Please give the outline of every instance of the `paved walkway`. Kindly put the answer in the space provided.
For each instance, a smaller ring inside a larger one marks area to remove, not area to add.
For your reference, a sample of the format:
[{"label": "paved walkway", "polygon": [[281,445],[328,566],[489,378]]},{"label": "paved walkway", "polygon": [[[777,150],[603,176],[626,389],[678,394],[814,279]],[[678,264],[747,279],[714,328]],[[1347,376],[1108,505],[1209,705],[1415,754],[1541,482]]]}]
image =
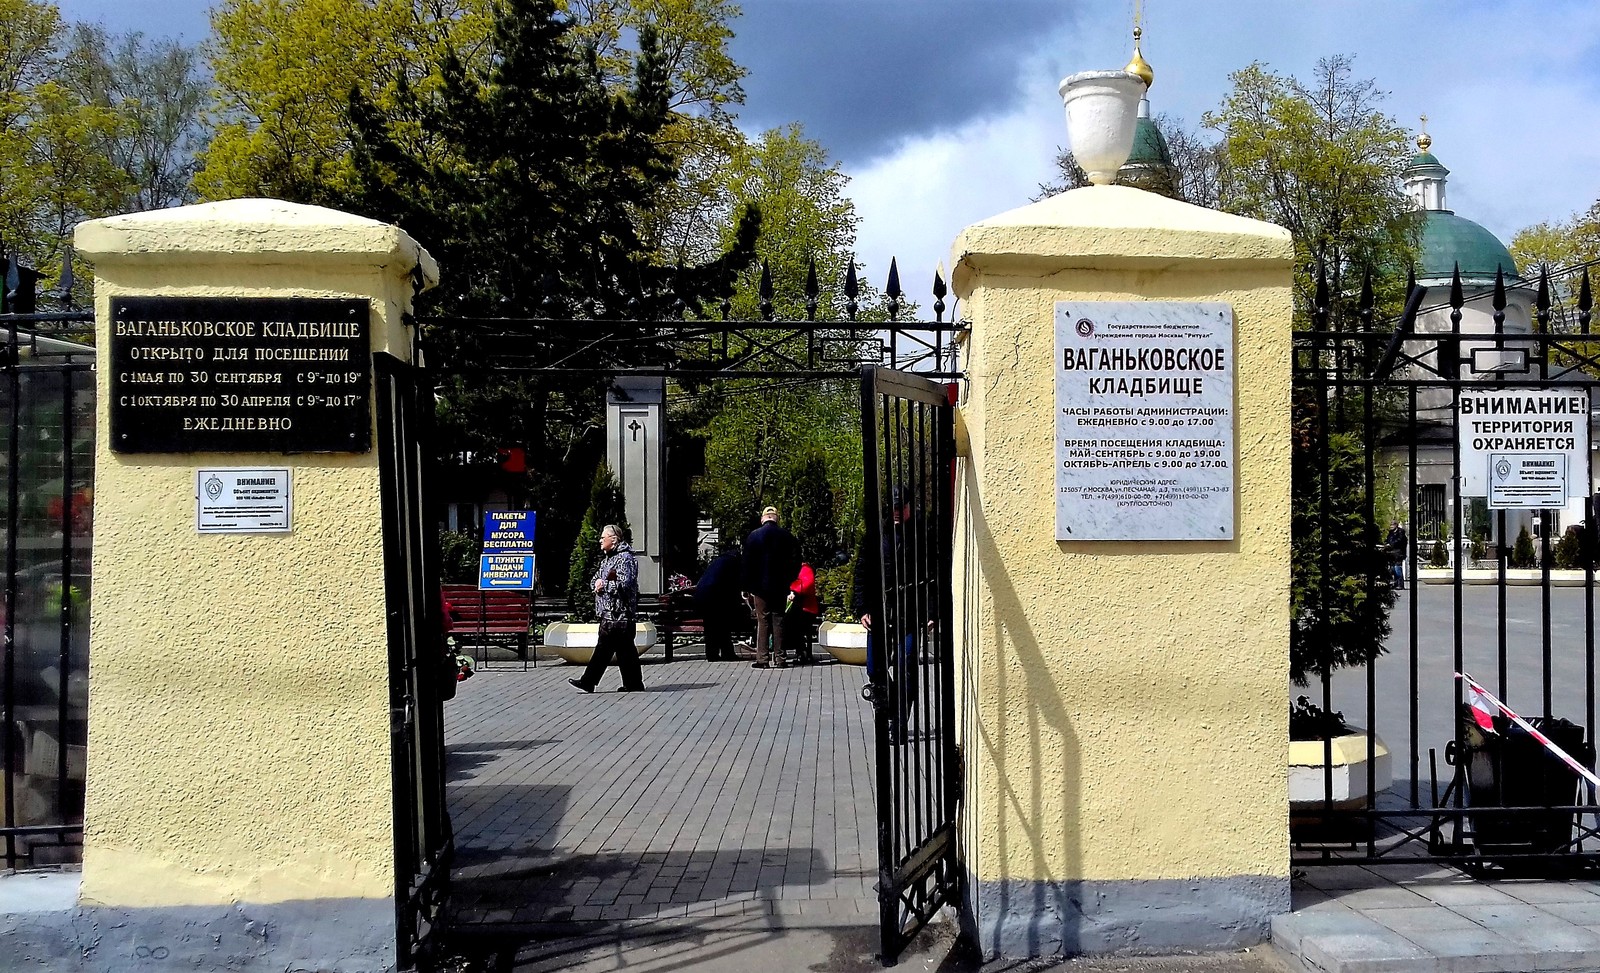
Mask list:
[{"label": "paved walkway", "polygon": [[1342,973],[1518,973],[1531,970],[1600,970],[1600,882],[1513,880],[1481,882],[1445,865],[1415,864],[1373,868],[1349,865],[1310,867],[1294,882],[1293,913],[1273,919],[1272,943],[1298,960],[1305,969]]},{"label": "paved walkway", "polygon": [[600,692],[584,696],[566,683],[579,669],[543,661],[536,670],[481,670],[446,706],[449,800],[457,847],[453,904],[457,928],[774,915],[821,925],[875,924],[876,834],[870,743],[870,708],[859,696],[864,669],[834,664],[756,671],[747,664],[680,659],[670,664],[645,662],[646,693],[618,694],[616,672],[607,673]]},{"label": "paved walkway", "polygon": [[[447,706],[450,805],[459,848],[454,893],[455,927],[506,969],[771,969],[868,969],[876,946],[876,849],[869,707],[859,698],[863,669],[832,664],[778,671],[681,659],[671,664],[646,662],[644,694],[580,694],[565,682],[579,670],[561,665],[479,671]],[[1306,868],[1294,882],[1294,912],[1273,920],[1273,948],[1233,957],[1103,961],[1107,970],[1269,969],[1278,950],[1290,966],[1333,973],[1510,973],[1517,970],[1600,970],[1600,882],[1477,881],[1447,866],[1408,864],[1377,868],[1343,865]],[[931,929],[912,948],[921,965],[953,971],[979,968],[974,959],[948,955],[948,939]],[[1076,960],[1060,969],[1101,969]],[[1005,969],[1056,968],[1047,964],[1016,964]]]}]

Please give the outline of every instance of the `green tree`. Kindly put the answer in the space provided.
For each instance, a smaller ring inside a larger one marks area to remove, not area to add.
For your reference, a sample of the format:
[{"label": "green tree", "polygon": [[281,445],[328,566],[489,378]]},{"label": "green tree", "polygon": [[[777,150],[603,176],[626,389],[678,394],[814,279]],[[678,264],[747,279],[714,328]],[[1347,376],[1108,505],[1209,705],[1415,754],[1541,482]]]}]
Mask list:
[{"label": "green tree", "polygon": [[[1379,109],[1384,95],[1372,80],[1353,78],[1351,58],[1340,56],[1320,60],[1310,83],[1275,74],[1258,62],[1232,74],[1232,87],[1217,110],[1205,114],[1203,124],[1219,133],[1216,176],[1219,205],[1229,212],[1276,223],[1291,231],[1296,257],[1296,328],[1310,326],[1319,267],[1326,269],[1333,317],[1353,316],[1363,277],[1370,273],[1381,310],[1396,310],[1403,295],[1405,269],[1414,263],[1421,226],[1398,179],[1410,156],[1405,132]],[[1369,447],[1359,419],[1365,408],[1355,395],[1345,396],[1342,409],[1311,388],[1300,388],[1292,396],[1291,675],[1298,683],[1341,666],[1366,664],[1383,651],[1394,594],[1388,584],[1388,565],[1367,512],[1368,498],[1382,492],[1382,483],[1367,483],[1364,458]]]},{"label": "green tree", "polygon": [[[706,439],[706,475],[700,481],[699,496],[724,536],[739,536],[753,525],[757,512],[770,502],[787,508],[801,466],[816,456],[828,480],[834,544],[845,543],[858,522],[861,467],[859,391],[852,382],[784,380],[781,374],[806,355],[806,338],[777,343],[775,352],[752,352],[773,374],[765,380],[720,382],[714,389],[690,389],[693,405],[677,413]],[[843,287],[853,256],[857,217],[845,190],[847,178],[816,141],[808,139],[797,124],[767,131],[737,152],[724,176],[725,207],[758,206],[764,222],[755,249],[773,284],[772,315],[781,319],[804,319],[810,314],[804,289],[814,267],[818,293],[815,317],[822,322],[840,322],[846,315]],[[753,266],[741,275],[731,305],[735,321],[761,318],[759,286],[761,267]],[[858,296],[861,321],[883,320],[886,314],[882,292],[865,285]],[[829,328],[811,339],[838,354],[846,349],[853,336],[846,328]],[[820,525],[815,556],[821,557]]]},{"label": "green tree", "polygon": [[828,474],[826,455],[814,447],[793,466],[788,476],[781,506],[787,511],[789,528],[798,542],[803,560],[816,567],[828,565],[841,547],[834,515],[835,498]]},{"label": "green tree", "polygon": [[723,390],[703,431],[706,438],[706,473],[699,481],[699,499],[724,537],[739,537],[754,525],[759,511],[766,505],[788,506],[800,468],[814,455],[823,459],[832,497],[832,535],[845,545],[859,528],[862,469],[858,389],[852,383],[791,380],[734,384]]},{"label": "green tree", "polygon": [[1298,685],[1343,666],[1364,665],[1381,654],[1390,631],[1388,615],[1396,596],[1388,581],[1390,569],[1386,550],[1372,542],[1367,511],[1366,448],[1356,419],[1342,429],[1340,416],[1316,389],[1296,388],[1292,407],[1291,494],[1291,677]]},{"label": "green tree", "polygon": [[[773,313],[777,318],[804,319],[807,313],[803,288],[813,265],[819,288],[818,316],[824,320],[842,318],[842,289],[854,245],[858,219],[845,190],[848,180],[838,162],[830,160],[821,144],[805,137],[800,124],[765,131],[755,141],[737,146],[726,170],[723,207],[729,212],[754,205],[763,214],[763,231],[756,244],[757,263],[767,267],[774,285]],[[760,316],[758,286],[762,267],[753,264],[740,278],[732,303],[732,316],[738,320],[754,320]],[[732,242],[732,224],[723,218],[723,246]]]},{"label": "green tree", "polygon": [[631,531],[626,518],[624,500],[621,488],[609,466],[602,462],[596,471],[590,493],[589,503],[570,556],[567,595],[570,611],[582,621],[594,621],[594,594],[591,580],[602,558],[599,546],[600,533],[606,524],[615,524],[622,530],[624,540],[631,540]]},{"label": "green tree", "polygon": [[6,227],[5,249],[23,253],[43,263],[65,251],[72,228],[81,220],[115,213],[125,192],[127,176],[102,154],[99,146],[118,131],[123,121],[111,109],[86,103],[62,83],[61,46],[66,30],[55,5],[31,0],[0,0],[0,100],[0,224]]},{"label": "green tree", "polygon": [[[675,176],[670,155],[655,139],[670,120],[666,75],[654,32],[643,28],[633,87],[620,91],[609,83],[593,48],[584,45],[550,0],[506,0],[493,27],[494,58],[477,67],[445,53],[437,70],[440,83],[432,94],[402,83],[387,111],[353,90],[350,110],[354,185],[344,207],[400,225],[426,244],[445,267],[461,268],[421,301],[422,311],[472,317],[590,315],[604,319],[650,319],[713,303],[730,294],[733,274],[750,260],[760,221],[753,209],[742,212],[730,248],[710,263],[681,267],[666,265],[645,235],[642,215],[658,210]],[[452,443],[457,459],[492,456],[498,447],[520,445],[534,458],[520,501],[545,512],[539,552],[547,560],[565,556],[587,483],[572,472],[587,469],[600,457],[604,385],[594,378],[512,377],[456,373],[441,385],[440,440]],[[467,323],[432,329],[427,338],[438,357],[455,364],[486,360],[478,329]],[[644,363],[644,350],[614,343],[585,355],[584,365],[626,367]]]},{"label": "green tree", "polygon": [[211,114],[214,132],[195,182],[203,199],[269,196],[304,202],[334,202],[353,182],[350,139],[345,120],[350,90],[358,87],[366,100],[384,110],[393,105],[403,82],[430,93],[442,82],[433,68],[447,49],[470,61],[483,57],[491,23],[489,0],[226,0],[212,10],[209,58],[214,87]]},{"label": "green tree", "polygon": [[1204,114],[1203,125],[1219,133],[1217,183],[1219,206],[1226,211],[1275,223],[1291,231],[1296,255],[1297,323],[1305,327],[1314,290],[1316,265],[1327,267],[1334,300],[1352,305],[1364,274],[1372,271],[1380,305],[1395,309],[1403,299],[1405,269],[1415,263],[1421,224],[1401,186],[1399,175],[1412,157],[1406,132],[1379,108],[1385,95],[1372,79],[1354,79],[1352,58],[1336,55],[1319,61],[1310,84],[1272,73],[1259,61],[1230,75],[1232,87],[1218,109]]},{"label": "green tree", "polygon": [[6,227],[5,248],[20,252],[44,272],[45,286],[50,287],[75,225],[85,219],[167,205],[182,198],[181,187],[187,184],[199,131],[197,101],[202,86],[194,74],[194,52],[169,42],[146,44],[139,34],[112,36],[100,27],[64,24],[55,5],[29,0],[0,0],[0,137],[0,222]]},{"label": "green tree", "polygon": [[1600,200],[1585,211],[1575,214],[1564,220],[1542,222],[1516,232],[1509,249],[1524,277],[1535,279],[1548,274],[1555,331],[1578,332],[1577,306],[1581,285],[1581,269],[1600,261]]},{"label": "green tree", "polygon": [[149,40],[139,32],[112,36],[101,25],[75,24],[69,33],[61,62],[62,83],[83,103],[113,110],[122,122],[99,147],[111,163],[129,177],[129,193],[119,204],[123,211],[147,211],[191,202],[196,198],[190,183],[207,136],[202,116],[208,90],[197,51],[170,39]]},{"label": "green tree", "polygon": [[[354,179],[351,138],[344,122],[349,93],[353,86],[382,113],[396,107],[406,87],[432,95],[445,83],[437,69],[447,54],[469,69],[487,72],[497,55],[494,40],[495,0],[223,0],[213,9],[210,63],[216,86],[211,109],[216,131],[195,184],[205,199],[268,195],[308,202],[338,201]],[[726,0],[566,0],[560,8],[574,29],[574,46],[591,45],[602,80],[616,90],[632,84],[633,43],[646,27],[658,35],[672,121],[657,134],[665,152],[681,162],[696,154],[715,153],[737,135],[726,109],[743,101],[738,82],[744,72],[726,52],[737,7]]]},{"label": "green tree", "polygon": [[1525,276],[1535,277],[1542,271],[1556,274],[1571,267],[1600,260],[1600,200],[1588,209],[1563,220],[1542,222],[1522,229],[1515,234],[1509,249]]}]

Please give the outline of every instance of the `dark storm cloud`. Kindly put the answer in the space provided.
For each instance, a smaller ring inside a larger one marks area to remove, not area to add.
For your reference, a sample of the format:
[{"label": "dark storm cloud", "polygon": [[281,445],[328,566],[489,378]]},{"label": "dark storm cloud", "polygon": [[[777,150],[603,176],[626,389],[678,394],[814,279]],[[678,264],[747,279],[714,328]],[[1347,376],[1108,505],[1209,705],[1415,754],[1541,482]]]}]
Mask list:
[{"label": "dark storm cloud", "polygon": [[902,137],[950,129],[968,119],[1005,106],[1015,90],[1017,51],[1027,51],[1034,37],[1068,18],[1068,0],[745,0],[730,53],[750,71],[743,83],[747,101],[739,116],[745,124],[763,129],[798,120],[834,157],[854,166],[892,149]]}]

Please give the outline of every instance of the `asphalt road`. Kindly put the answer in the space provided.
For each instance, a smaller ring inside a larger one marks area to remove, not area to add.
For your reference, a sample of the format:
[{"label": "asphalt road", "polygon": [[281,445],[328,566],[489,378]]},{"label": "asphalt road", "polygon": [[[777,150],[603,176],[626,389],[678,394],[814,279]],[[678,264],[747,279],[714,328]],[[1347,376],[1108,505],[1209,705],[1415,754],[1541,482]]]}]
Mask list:
[{"label": "asphalt road", "polygon": [[[1393,629],[1386,654],[1373,666],[1373,705],[1369,717],[1366,669],[1339,670],[1332,679],[1332,703],[1353,726],[1374,726],[1393,754],[1394,794],[1403,796],[1415,765],[1423,804],[1429,799],[1429,748],[1438,749],[1439,792],[1444,791],[1451,769],[1444,763],[1444,747],[1456,734],[1452,718],[1458,695],[1453,674],[1458,668],[1454,591],[1450,585],[1421,585],[1400,593],[1391,616]],[[1551,714],[1584,725],[1593,725],[1593,677],[1587,664],[1594,635],[1587,636],[1583,588],[1552,588],[1547,609],[1539,587],[1507,586],[1503,613],[1496,587],[1468,585],[1461,591],[1460,665],[1521,715],[1531,717],[1545,714],[1544,689],[1548,674]],[[1291,687],[1291,695],[1307,694],[1320,705],[1323,687],[1316,680],[1308,687]],[[1416,734],[1411,733],[1411,699],[1416,699]],[[1502,645],[1505,659],[1505,683],[1500,678]],[[1544,659],[1548,628],[1549,659]]]}]

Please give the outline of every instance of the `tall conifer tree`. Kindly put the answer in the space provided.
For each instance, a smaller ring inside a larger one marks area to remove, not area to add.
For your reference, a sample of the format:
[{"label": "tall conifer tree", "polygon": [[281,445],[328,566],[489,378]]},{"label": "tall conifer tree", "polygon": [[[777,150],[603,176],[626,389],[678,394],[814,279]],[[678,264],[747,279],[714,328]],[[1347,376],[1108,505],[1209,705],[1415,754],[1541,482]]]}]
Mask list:
[{"label": "tall conifer tree", "polygon": [[[667,72],[653,28],[641,27],[632,84],[624,91],[609,85],[593,46],[583,43],[552,0],[506,0],[497,8],[492,57],[469,66],[447,49],[439,64],[439,85],[426,91],[402,85],[393,108],[379,112],[358,89],[351,91],[349,117],[357,188],[347,208],[400,225],[429,248],[444,269],[440,286],[419,302],[420,311],[470,317],[648,319],[708,306],[731,294],[734,276],[752,260],[760,219],[753,207],[742,212],[731,242],[719,257],[694,267],[665,266],[642,230],[648,214],[662,205],[677,173],[656,137],[671,120]],[[591,470],[600,456],[604,384],[596,379],[509,377],[482,372],[443,381],[440,437],[459,458],[493,456],[495,449],[521,445],[536,461],[511,498],[543,510],[540,552],[545,563],[563,559],[575,527],[568,512],[581,510],[590,483],[574,470]],[[463,324],[429,331],[430,347],[447,361],[495,365],[478,329]],[[646,362],[647,348],[609,345],[583,358],[584,366],[632,366]],[[537,339],[542,325],[522,325]]]}]

